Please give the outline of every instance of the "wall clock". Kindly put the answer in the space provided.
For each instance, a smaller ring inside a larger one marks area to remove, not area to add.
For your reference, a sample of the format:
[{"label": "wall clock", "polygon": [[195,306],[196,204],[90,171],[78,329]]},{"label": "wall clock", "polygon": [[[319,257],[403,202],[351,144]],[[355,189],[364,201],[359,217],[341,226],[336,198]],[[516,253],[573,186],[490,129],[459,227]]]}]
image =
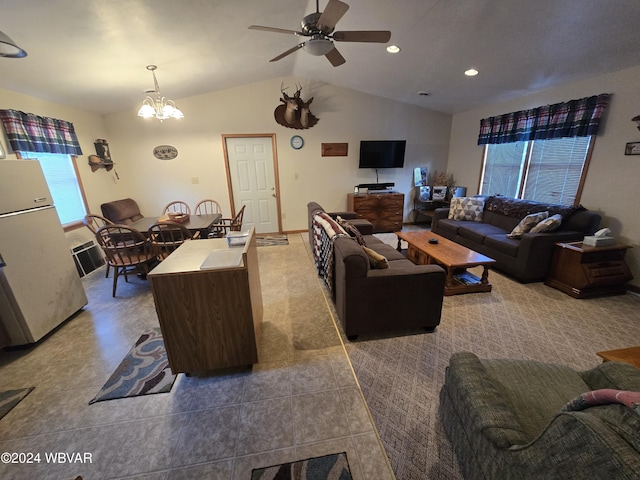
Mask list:
[{"label": "wall clock", "polygon": [[302,137],[298,135],[295,135],[291,137],[290,143],[292,147],[293,148],[297,150],[301,149],[304,145],[304,141]]}]

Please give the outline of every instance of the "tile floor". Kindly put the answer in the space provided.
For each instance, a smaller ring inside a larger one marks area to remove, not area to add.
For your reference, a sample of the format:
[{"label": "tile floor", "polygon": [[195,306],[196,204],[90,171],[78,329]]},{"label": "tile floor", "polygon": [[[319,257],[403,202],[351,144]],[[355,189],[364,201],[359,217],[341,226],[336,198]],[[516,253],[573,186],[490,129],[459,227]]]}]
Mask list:
[{"label": "tile floor", "polygon": [[[35,390],[0,421],[0,452],[41,452],[40,464],[0,464],[0,479],[64,479],[82,475],[84,479],[250,479],[251,469],[346,450],[354,479],[394,479],[327,305],[303,235],[289,235],[289,245],[258,248],[264,308],[260,362],[250,370],[229,370],[205,377],[178,376],[171,392],[88,404],[143,331],[158,324],[148,283],[138,278],[118,284],[118,298],[111,298],[112,278],[104,278],[104,268],[82,279],[90,305],[34,348],[0,353],[0,391],[35,386]],[[90,453],[91,463],[46,463],[45,452]]]}]

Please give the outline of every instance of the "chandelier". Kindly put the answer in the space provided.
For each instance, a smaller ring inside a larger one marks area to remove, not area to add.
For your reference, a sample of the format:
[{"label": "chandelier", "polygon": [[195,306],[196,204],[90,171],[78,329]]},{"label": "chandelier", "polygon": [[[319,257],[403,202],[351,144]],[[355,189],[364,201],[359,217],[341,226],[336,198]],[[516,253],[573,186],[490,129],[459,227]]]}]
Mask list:
[{"label": "chandelier", "polygon": [[158,82],[155,73],[157,66],[153,65],[149,65],[145,68],[152,72],[154,83],[154,90],[148,90],[144,93],[150,94],[154,94],[155,98],[149,95],[143,100],[143,104],[139,110],[137,115],[146,118],[154,117],[162,121],[168,118],[174,118],[179,119],[184,117],[182,111],[177,108],[174,101],[161,96]]}]

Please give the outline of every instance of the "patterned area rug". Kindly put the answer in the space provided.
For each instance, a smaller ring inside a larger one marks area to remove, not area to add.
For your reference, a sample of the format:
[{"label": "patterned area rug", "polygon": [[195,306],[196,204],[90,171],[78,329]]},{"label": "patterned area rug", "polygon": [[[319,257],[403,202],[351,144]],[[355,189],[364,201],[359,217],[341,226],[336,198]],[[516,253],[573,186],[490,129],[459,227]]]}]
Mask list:
[{"label": "patterned area rug", "polygon": [[290,463],[286,463],[278,465],[252,470],[251,480],[351,480],[352,478],[349,467],[346,452],[337,454],[333,454]]},{"label": "patterned area rug", "polygon": [[101,401],[157,393],[165,393],[170,391],[176,378],[169,368],[165,347],[159,327],[151,330],[144,332],[99,392],[89,403],[90,404]]},{"label": "patterned area rug", "polygon": [[268,246],[285,245],[289,244],[287,234],[277,234],[275,235],[256,235],[256,242],[257,246]]},{"label": "patterned area rug", "polygon": [[30,387],[21,389],[4,391],[5,392],[0,392],[0,420],[6,415],[23,399],[36,387]]}]

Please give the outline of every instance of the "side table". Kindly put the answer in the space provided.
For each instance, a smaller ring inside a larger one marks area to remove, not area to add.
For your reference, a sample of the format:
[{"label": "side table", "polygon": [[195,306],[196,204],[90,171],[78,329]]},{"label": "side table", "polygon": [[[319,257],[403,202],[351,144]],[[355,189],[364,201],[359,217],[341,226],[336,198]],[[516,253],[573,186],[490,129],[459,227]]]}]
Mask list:
[{"label": "side table", "polygon": [[605,361],[615,361],[620,362],[627,363],[636,367],[636,368],[640,368],[640,346],[626,348],[613,350],[597,352],[596,354],[601,357]]},{"label": "side table", "polygon": [[604,247],[597,247],[587,246],[580,242],[570,242],[568,243],[556,243],[549,275],[545,281],[546,285],[560,290],[575,298],[584,298],[607,295],[618,295],[626,293],[626,283],[633,277],[624,259],[626,252],[631,246],[620,244]]}]

